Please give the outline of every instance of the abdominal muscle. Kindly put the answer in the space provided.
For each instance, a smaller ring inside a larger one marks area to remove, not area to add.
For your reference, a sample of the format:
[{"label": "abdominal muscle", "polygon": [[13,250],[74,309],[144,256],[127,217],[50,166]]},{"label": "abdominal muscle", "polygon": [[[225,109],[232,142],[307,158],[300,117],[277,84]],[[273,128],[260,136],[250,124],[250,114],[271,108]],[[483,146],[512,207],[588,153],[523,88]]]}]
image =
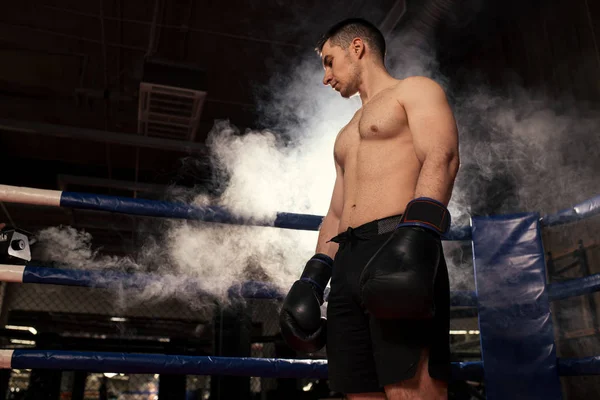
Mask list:
[{"label": "abdominal muscle", "polygon": [[403,213],[406,205],[414,196],[421,165],[414,152],[411,140],[405,140],[401,137],[397,137],[392,140],[362,140],[356,148],[356,152],[349,152],[344,163],[344,199],[339,228],[340,233],[350,227],[354,228],[371,221]]}]

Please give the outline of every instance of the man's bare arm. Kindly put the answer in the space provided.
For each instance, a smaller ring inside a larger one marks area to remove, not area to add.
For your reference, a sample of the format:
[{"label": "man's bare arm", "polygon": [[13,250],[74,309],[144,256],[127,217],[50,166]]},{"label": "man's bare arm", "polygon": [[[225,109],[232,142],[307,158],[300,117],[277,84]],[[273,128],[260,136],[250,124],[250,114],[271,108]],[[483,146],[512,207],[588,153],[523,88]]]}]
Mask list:
[{"label": "man's bare arm", "polygon": [[338,234],[338,232],[343,205],[343,171],[336,161],[336,178],[329,209],[320,227],[317,245],[316,249],[316,253],[323,253],[333,258],[338,249],[338,244],[334,242],[327,243],[330,239]]},{"label": "man's bare arm", "polygon": [[439,201],[446,206],[450,200],[455,179],[459,168],[458,132],[455,119],[443,89],[433,80],[423,77],[415,77],[407,79],[403,86],[403,104],[407,114],[409,127],[411,131],[416,154],[422,165],[415,191],[415,198],[422,197],[428,197]]}]

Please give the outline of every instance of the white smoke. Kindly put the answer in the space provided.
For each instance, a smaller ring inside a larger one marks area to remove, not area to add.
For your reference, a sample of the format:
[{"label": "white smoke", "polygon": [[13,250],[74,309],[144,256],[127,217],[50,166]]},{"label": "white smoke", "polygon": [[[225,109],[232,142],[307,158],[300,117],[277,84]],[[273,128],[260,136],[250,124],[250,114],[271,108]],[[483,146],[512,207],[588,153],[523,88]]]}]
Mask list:
[{"label": "white smoke", "polygon": [[[211,198],[204,193],[192,198],[180,189],[169,194],[172,200],[183,200],[199,206],[220,206],[252,223],[273,223],[278,212],[323,215],[327,212],[335,178],[333,146],[336,135],[359,107],[359,101],[341,99],[321,84],[322,76],[318,56],[314,55],[292,77],[275,77],[288,81],[284,91],[273,95],[280,100],[269,106],[269,112],[280,116],[293,114],[296,124],[285,126],[286,133],[268,130],[242,132],[230,121],[216,121],[207,141],[216,175],[226,184],[219,196]],[[169,221],[166,225],[167,232],[162,238],[148,237],[134,259],[103,256],[99,249],[93,249],[91,234],[68,227],[46,229],[38,234],[38,258],[66,267],[100,269],[125,269],[130,272],[151,272],[162,277],[156,284],[149,285],[140,291],[124,291],[119,294],[127,297],[122,303],[136,304],[144,300],[158,300],[176,297],[194,305],[198,300],[197,293],[181,289],[200,290],[210,293],[222,303],[228,303],[228,288],[253,279],[266,281],[285,292],[298,277],[307,261],[314,253],[317,242],[317,232],[254,226],[243,226],[185,221]],[[198,286],[185,285],[191,281],[197,282]]]},{"label": "white smoke", "polygon": [[[503,96],[482,85],[475,84],[466,91],[451,93],[448,78],[439,73],[434,53],[416,37],[405,33],[388,44],[393,75],[399,78],[414,75],[430,76],[446,88],[459,126],[461,165],[450,207],[455,225],[468,225],[470,215],[532,211],[551,213],[597,194],[600,144],[598,132],[600,117],[596,112],[573,103],[559,111],[552,100],[542,98],[515,85],[510,96]],[[333,144],[337,133],[351,118],[360,105],[358,98],[347,100],[321,85],[322,73],[318,57],[312,53],[291,73],[274,76],[272,84],[272,102],[261,104],[261,110],[274,122],[273,129],[239,132],[234,122],[216,121],[207,141],[216,175],[226,184],[218,197],[207,199],[206,194],[198,195],[194,203],[219,205],[250,221],[274,221],[278,212],[324,215],[327,211],[334,181]],[[170,223],[168,233],[154,243],[151,237],[134,262],[99,258],[90,248],[91,237],[68,229],[42,232],[39,239],[67,240],[74,244],[66,251],[45,254],[51,259],[63,259],[81,268],[115,265],[141,271],[152,269],[163,274],[198,280],[202,288],[225,302],[228,288],[240,282],[256,278],[273,283],[284,292],[299,275],[305,262],[315,251],[317,232],[177,221]],[[449,257],[452,288],[471,287],[473,268],[463,261],[463,250],[459,244],[445,243],[446,249],[457,257]],[[191,301],[193,294],[181,292],[181,280],[166,279],[164,283],[137,295],[155,298],[175,296]],[[162,263],[157,270],[156,259]]]},{"label": "white smoke", "polygon": [[71,267],[84,269],[97,270],[112,268],[136,270],[140,268],[133,259],[129,257],[119,257],[107,255],[102,253],[100,248],[94,248],[92,235],[84,231],[80,231],[68,226],[59,226],[57,227],[50,227],[37,232],[36,236],[37,242],[32,249],[35,258],[52,264],[57,267],[67,268]]}]

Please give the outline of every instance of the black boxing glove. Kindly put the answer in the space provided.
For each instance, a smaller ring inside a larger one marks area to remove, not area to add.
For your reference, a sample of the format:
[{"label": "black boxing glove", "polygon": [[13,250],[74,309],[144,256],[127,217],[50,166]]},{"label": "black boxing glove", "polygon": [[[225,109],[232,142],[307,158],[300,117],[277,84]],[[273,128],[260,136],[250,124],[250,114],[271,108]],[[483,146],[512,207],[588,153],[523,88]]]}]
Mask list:
[{"label": "black boxing glove", "polygon": [[324,291],[331,276],[333,261],[328,255],[317,253],[307,263],[300,279],[294,283],[284,300],[279,320],[281,332],[288,345],[296,351],[309,353],[318,351],[325,346],[326,338],[326,319],[321,317],[321,306],[324,301]]},{"label": "black boxing glove", "polygon": [[434,284],[438,265],[443,252],[440,237],[448,232],[450,225],[450,214],[445,206],[438,201],[428,198],[418,198],[409,202],[398,226],[365,266],[360,276],[361,297],[364,308],[375,317],[381,319],[431,319],[434,315]]}]

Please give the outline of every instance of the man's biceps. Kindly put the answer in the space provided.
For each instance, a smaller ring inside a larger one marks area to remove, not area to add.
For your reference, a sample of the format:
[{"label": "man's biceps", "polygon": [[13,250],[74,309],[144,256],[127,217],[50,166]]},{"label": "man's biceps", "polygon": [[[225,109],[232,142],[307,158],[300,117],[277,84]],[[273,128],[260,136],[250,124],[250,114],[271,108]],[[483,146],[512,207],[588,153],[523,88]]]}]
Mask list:
[{"label": "man's biceps", "polygon": [[413,141],[413,144],[418,157],[422,161],[426,158],[430,157],[437,158],[444,158],[456,152],[458,147],[457,144],[457,140],[456,136],[446,130],[439,131],[435,130],[432,130],[416,137]]}]

